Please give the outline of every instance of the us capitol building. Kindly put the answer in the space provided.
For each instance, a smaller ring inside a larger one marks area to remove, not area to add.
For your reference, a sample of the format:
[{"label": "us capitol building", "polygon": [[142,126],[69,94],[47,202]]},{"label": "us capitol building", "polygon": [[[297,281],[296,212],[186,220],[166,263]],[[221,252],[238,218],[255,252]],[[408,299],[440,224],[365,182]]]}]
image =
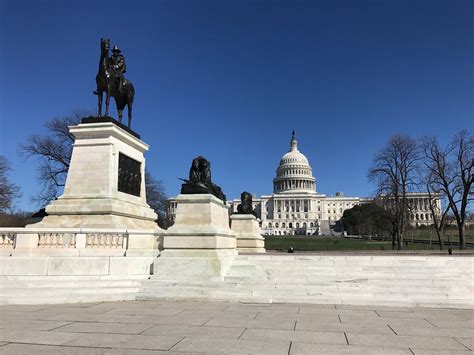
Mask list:
[{"label": "us capitol building", "polygon": [[[290,150],[282,156],[273,181],[273,193],[269,195],[262,195],[260,198],[253,196],[254,209],[261,221],[261,227],[263,235],[333,235],[332,228],[342,216],[345,210],[360,204],[372,201],[371,199],[344,196],[342,192],[337,192],[334,197],[317,192],[316,179],[313,175],[312,169],[306,156],[298,150],[298,144],[294,131],[290,143]],[[415,225],[427,225],[433,223],[432,216],[428,203],[428,195],[424,193],[410,193],[410,224]],[[176,199],[169,199],[168,212],[172,217],[176,209]],[[240,199],[229,200],[231,211],[236,212]]]}]

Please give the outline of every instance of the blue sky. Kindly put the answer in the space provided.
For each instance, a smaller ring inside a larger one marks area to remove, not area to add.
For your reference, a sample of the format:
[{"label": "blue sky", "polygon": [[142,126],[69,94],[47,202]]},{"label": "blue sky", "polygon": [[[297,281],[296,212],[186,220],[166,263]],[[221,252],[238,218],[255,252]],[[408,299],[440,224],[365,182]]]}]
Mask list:
[{"label": "blue sky", "polygon": [[192,158],[202,154],[212,162],[213,179],[230,198],[237,198],[244,189],[259,195],[272,193],[272,180],[281,157],[288,149],[292,129],[296,130],[300,150],[308,157],[317,181],[318,191],[330,195],[342,190],[347,196],[369,196],[375,188],[367,182],[367,172],[375,152],[395,133],[405,133],[417,138],[435,134],[444,143],[460,128],[473,129],[474,1],[468,0],[277,1],[104,1],[0,0],[0,150],[12,163],[11,179],[22,187],[23,196],[18,206],[23,209],[34,210],[29,198],[40,190],[36,180],[37,162],[20,157],[18,147],[32,134],[45,132],[43,125],[49,119],[70,114],[75,109],[96,109],[96,97],[92,95],[98,65],[100,36],[108,37],[123,50],[128,68],[127,76],[135,85],[134,128],[150,146],[146,164],[155,177],[163,181],[169,196],[179,194],[180,177],[186,177]]}]

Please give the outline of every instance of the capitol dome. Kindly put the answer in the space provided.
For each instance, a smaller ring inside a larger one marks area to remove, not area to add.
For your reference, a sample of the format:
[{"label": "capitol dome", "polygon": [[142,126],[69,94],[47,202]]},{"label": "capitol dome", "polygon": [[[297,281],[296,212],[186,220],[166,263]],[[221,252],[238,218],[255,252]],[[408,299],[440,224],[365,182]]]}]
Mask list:
[{"label": "capitol dome", "polygon": [[298,149],[294,131],[293,130],[292,138],[290,142],[290,150],[288,153],[284,154],[276,171],[276,177],[273,181],[274,187],[274,193],[291,192],[302,192],[300,191],[312,192],[316,192],[316,181],[312,174],[312,169],[305,155],[301,153]]}]

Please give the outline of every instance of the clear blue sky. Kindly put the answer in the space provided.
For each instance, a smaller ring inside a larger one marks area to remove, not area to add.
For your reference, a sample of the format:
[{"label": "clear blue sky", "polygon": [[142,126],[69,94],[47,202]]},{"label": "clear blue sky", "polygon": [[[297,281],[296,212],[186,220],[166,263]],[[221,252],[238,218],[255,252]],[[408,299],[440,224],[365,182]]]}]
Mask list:
[{"label": "clear blue sky", "polygon": [[170,197],[179,193],[180,177],[186,177],[192,158],[202,154],[212,162],[213,181],[221,186],[229,198],[237,198],[244,189],[259,195],[272,193],[272,181],[281,156],[288,150],[291,130],[296,130],[300,150],[309,157],[320,193],[332,194],[339,190],[350,196],[368,196],[374,191],[367,179],[367,172],[375,152],[383,146],[391,135],[398,132],[418,137],[436,134],[444,143],[461,127],[473,129],[474,0],[344,1],[104,1],[0,0],[0,106],[0,154],[7,155],[14,169],[10,177],[21,186],[23,193],[19,208],[34,210],[29,200],[39,189],[36,178],[37,161],[23,159],[17,149],[31,134],[44,132],[43,124],[52,117],[68,115],[75,109],[96,109],[96,97],[92,95],[98,65],[100,36],[108,37],[123,50],[128,66],[127,76],[135,85],[134,128],[150,146],[146,163],[154,176],[163,181]]}]

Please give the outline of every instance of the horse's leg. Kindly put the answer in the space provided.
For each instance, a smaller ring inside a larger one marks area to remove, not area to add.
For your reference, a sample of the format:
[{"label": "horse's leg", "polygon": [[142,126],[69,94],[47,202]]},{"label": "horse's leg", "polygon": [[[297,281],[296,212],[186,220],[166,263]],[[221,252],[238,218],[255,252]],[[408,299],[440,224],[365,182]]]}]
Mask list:
[{"label": "horse's leg", "polygon": [[109,116],[109,108],[110,98],[110,94],[108,90],[106,92],[106,105],[105,116]]},{"label": "horse's leg", "polygon": [[128,109],[128,128],[132,129],[131,128],[132,112],[132,104],[130,101],[127,105]]},{"label": "horse's leg", "polygon": [[102,115],[102,106],[103,96],[103,92],[98,89],[97,91],[98,101],[98,116],[101,117]]},{"label": "horse's leg", "polygon": [[123,122],[122,121],[122,116],[123,110],[119,109],[117,109],[118,113],[119,123]]}]

